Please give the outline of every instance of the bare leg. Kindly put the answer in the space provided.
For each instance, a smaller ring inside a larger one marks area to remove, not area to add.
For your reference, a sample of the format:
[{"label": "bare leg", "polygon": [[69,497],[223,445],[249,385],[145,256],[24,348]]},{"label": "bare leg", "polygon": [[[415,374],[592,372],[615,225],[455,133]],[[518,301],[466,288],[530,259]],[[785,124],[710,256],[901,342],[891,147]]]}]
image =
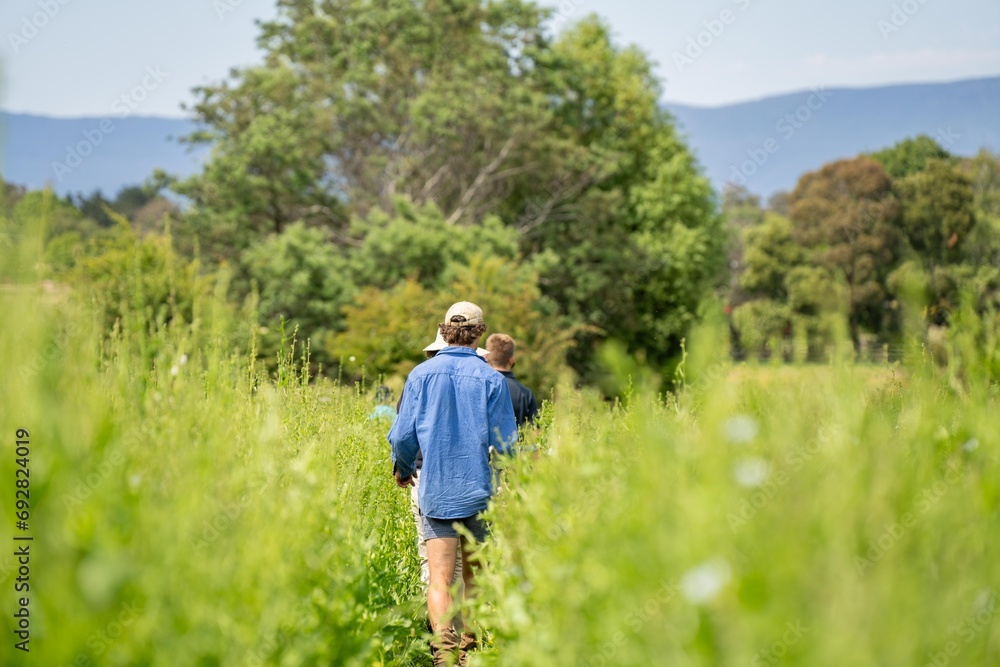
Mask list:
[{"label": "bare leg", "polygon": [[462,572],[462,576],[464,584],[464,599],[470,601],[474,599],[476,594],[475,575],[481,565],[472,558],[471,549],[472,545],[467,542],[466,538],[461,537]]},{"label": "bare leg", "polygon": [[[461,540],[462,566],[462,576],[464,585],[463,600],[467,603],[471,602],[476,596],[477,590],[475,583],[475,576],[480,566],[479,562],[471,557],[471,546],[464,536]],[[475,650],[479,644],[472,626],[462,617],[462,625],[460,643],[460,649],[461,657],[459,665],[466,665],[468,659],[467,655],[469,651]],[[467,606],[463,605],[462,614]]]},{"label": "bare leg", "polygon": [[427,596],[428,612],[432,628],[435,633],[452,626],[451,607],[453,602],[450,588],[453,582],[460,539],[456,538],[431,538],[426,541],[430,580]]}]

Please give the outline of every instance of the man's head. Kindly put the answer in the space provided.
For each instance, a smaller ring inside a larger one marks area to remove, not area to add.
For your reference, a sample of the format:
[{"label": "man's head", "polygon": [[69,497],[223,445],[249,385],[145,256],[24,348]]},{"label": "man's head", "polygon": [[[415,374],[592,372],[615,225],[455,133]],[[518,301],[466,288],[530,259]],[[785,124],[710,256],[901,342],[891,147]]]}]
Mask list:
[{"label": "man's head", "polygon": [[491,366],[499,370],[509,371],[513,368],[516,345],[514,341],[508,334],[496,333],[487,338],[486,347],[489,355],[488,360]]},{"label": "man's head", "polygon": [[450,346],[459,346],[475,348],[486,329],[482,311],[477,305],[467,302],[460,302],[455,304],[448,310],[443,323],[439,325],[439,330],[446,343]]}]

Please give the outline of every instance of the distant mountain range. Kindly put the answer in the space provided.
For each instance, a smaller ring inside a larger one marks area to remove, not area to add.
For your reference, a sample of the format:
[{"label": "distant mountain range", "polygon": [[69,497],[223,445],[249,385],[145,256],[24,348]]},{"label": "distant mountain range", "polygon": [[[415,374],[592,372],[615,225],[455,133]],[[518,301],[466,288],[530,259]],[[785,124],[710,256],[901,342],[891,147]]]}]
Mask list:
[{"label": "distant mountain range", "polygon": [[[794,186],[799,176],[832,160],[886,147],[902,139],[923,133],[935,137],[947,150],[959,155],[972,155],[982,147],[1000,151],[1000,76],[952,83],[901,85],[862,89],[835,88],[805,91],[713,108],[666,104],[715,187],[730,181],[742,182],[749,190],[765,196]],[[176,141],[196,127],[191,120],[149,117],[57,118],[0,112],[0,140],[5,156],[0,174],[7,181],[38,189],[50,183],[58,193],[103,191],[110,196],[123,186],[143,182],[157,167],[182,177],[198,171],[209,150],[203,147],[193,151]]]},{"label": "distant mountain range", "polygon": [[983,148],[1000,151],[1000,76],[942,84],[899,85],[862,89],[840,88],[810,90],[715,108],[705,108],[666,104],[715,186],[733,181],[745,184],[749,190],[767,196],[779,190],[792,190],[800,176],[830,161],[884,148],[908,137],[924,134],[934,137],[948,152],[969,157]]},{"label": "distant mountain range", "polygon": [[151,117],[57,118],[0,112],[0,138],[4,159],[0,174],[5,181],[38,190],[49,183],[60,194],[75,192],[90,193],[98,188],[111,198],[122,186],[139,184],[148,178],[157,167],[181,177],[198,172],[209,151],[203,147],[194,152],[176,140],[194,131],[195,124],[189,120]]}]

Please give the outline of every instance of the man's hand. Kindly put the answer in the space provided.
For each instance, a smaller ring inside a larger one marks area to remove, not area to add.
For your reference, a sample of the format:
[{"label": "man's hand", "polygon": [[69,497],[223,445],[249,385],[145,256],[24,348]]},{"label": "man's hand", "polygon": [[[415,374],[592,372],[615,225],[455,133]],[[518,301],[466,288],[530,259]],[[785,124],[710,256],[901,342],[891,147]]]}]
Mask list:
[{"label": "man's hand", "polygon": [[402,488],[406,488],[415,485],[415,475],[413,475],[403,478],[398,470],[394,470],[394,476],[398,487]]}]

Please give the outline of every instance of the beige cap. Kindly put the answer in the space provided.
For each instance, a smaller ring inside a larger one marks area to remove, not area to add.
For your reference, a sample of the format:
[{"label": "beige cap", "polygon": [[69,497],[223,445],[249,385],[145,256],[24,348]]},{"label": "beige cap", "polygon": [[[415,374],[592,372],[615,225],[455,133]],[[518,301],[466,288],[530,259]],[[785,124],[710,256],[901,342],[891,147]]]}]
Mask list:
[{"label": "beige cap", "polygon": [[483,313],[480,307],[470,302],[458,302],[450,307],[445,317],[444,324],[465,327],[475,326],[484,323]]}]

